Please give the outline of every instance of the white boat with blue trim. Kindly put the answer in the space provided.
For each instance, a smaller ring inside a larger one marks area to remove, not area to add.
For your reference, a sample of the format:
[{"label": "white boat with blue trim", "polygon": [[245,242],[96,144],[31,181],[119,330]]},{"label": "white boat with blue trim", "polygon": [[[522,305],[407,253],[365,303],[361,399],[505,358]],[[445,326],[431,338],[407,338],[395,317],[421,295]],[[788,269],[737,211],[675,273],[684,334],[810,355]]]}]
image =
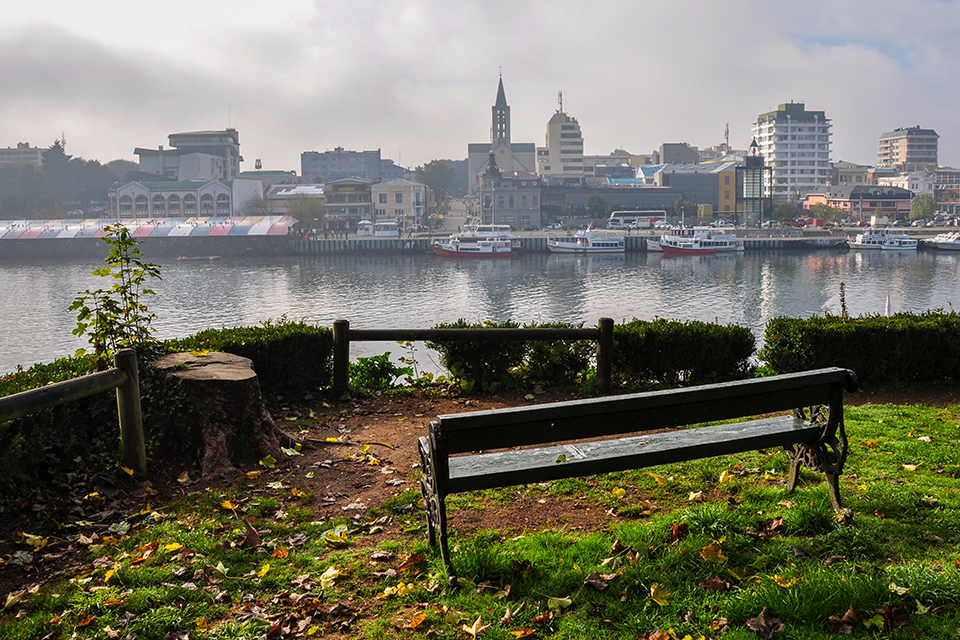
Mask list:
[{"label": "white boat with blue trim", "polygon": [[579,231],[573,236],[548,236],[546,241],[549,252],[558,253],[587,255],[600,254],[625,253],[625,241],[623,235],[594,235],[592,229],[588,227],[587,229]]}]

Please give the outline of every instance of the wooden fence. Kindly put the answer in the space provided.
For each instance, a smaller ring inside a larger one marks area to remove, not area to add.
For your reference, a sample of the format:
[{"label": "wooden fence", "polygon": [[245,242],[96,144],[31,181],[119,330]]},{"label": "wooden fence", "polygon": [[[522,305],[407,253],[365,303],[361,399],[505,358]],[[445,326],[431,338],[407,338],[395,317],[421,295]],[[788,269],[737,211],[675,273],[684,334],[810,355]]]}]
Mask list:
[{"label": "wooden fence", "polygon": [[334,359],[333,388],[339,391],[347,391],[349,382],[349,346],[351,341],[458,341],[543,340],[547,341],[568,340],[592,340],[597,342],[597,388],[602,393],[608,393],[611,387],[613,336],[613,319],[601,317],[596,328],[478,328],[418,329],[370,329],[364,330],[350,329],[348,320],[336,320],[333,324],[333,355]]},{"label": "wooden fence", "polygon": [[121,440],[123,465],[142,475],[147,472],[136,355],[133,349],[125,349],[117,352],[114,359],[114,368],[104,371],[26,391],[0,398],[0,423],[111,390],[116,389]]}]

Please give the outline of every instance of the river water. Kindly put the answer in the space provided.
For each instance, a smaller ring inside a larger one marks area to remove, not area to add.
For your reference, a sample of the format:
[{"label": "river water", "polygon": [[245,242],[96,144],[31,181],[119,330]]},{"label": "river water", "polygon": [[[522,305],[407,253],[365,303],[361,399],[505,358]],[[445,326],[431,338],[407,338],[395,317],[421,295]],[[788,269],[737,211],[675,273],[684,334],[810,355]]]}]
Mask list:
[{"label": "river water", "polygon": [[[762,251],[736,255],[666,257],[661,254],[631,253],[615,256],[574,256],[532,253],[510,260],[454,260],[425,255],[335,255],[271,258],[224,258],[214,261],[159,260],[163,280],[152,284],[158,295],[144,299],[156,316],[153,325],[159,338],[186,336],[206,328],[251,325],[282,317],[330,326],[335,319],[349,319],[352,328],[425,328],[463,318],[469,321],[580,322],[593,327],[601,316],[618,321],[659,318],[741,324],[752,329],[761,345],[765,322],[776,316],[807,317],[815,314],[840,313],[840,283],[845,284],[847,310],[851,315],[884,313],[888,295],[892,312],[956,308],[960,299],[960,257],[952,253],[830,252],[804,253]],[[0,328],[0,374],[72,354],[87,343],[71,333],[77,322],[68,308],[79,291],[108,287],[110,282],[90,274],[100,261],[0,261]],[[351,357],[403,350],[395,343],[358,343],[351,346]],[[422,349],[416,354],[426,369],[435,369],[436,354]]]}]

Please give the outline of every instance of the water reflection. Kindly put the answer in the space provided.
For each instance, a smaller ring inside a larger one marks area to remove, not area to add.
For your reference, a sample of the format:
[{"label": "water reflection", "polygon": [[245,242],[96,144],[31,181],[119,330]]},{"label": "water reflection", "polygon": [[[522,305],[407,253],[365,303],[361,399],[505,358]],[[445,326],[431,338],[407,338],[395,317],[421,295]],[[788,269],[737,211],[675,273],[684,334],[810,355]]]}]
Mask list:
[{"label": "water reflection", "polygon": [[[522,323],[559,321],[592,325],[603,315],[622,321],[659,317],[743,324],[761,338],[765,322],[778,315],[797,317],[840,312],[839,286],[845,284],[847,310],[853,315],[882,313],[889,294],[893,311],[919,311],[956,305],[960,292],[958,256],[952,253],[826,252],[817,253],[756,252],[734,255],[668,257],[662,254],[635,253],[591,256],[526,254],[511,260],[450,260],[428,255],[343,255],[278,258],[225,258],[215,261],[160,261],[164,281],[155,284],[158,295],[149,302],[159,338],[182,336],[210,327],[251,325],[282,316],[330,326],[335,319],[347,318],[355,328],[424,327],[461,318],[471,321],[510,319]],[[108,284],[89,274],[100,262],[0,262],[0,292],[6,302],[0,312],[6,334],[0,347],[0,372],[67,355],[86,344],[70,333],[77,323],[67,308],[80,290],[101,288]],[[398,345],[355,345],[354,356],[400,350]]]}]

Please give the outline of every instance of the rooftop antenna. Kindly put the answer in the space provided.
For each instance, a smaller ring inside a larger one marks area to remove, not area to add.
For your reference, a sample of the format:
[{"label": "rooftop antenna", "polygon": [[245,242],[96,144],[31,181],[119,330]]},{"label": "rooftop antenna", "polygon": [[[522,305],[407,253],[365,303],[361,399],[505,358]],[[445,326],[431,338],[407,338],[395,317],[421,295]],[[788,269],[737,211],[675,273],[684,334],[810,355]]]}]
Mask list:
[{"label": "rooftop antenna", "polygon": [[726,123],[725,128],[725,143],[726,149],[728,152],[730,148],[729,139],[729,123]]},{"label": "rooftop antenna", "polygon": [[563,113],[563,108],[562,91],[559,91],[558,94],[559,109],[559,113]]}]

